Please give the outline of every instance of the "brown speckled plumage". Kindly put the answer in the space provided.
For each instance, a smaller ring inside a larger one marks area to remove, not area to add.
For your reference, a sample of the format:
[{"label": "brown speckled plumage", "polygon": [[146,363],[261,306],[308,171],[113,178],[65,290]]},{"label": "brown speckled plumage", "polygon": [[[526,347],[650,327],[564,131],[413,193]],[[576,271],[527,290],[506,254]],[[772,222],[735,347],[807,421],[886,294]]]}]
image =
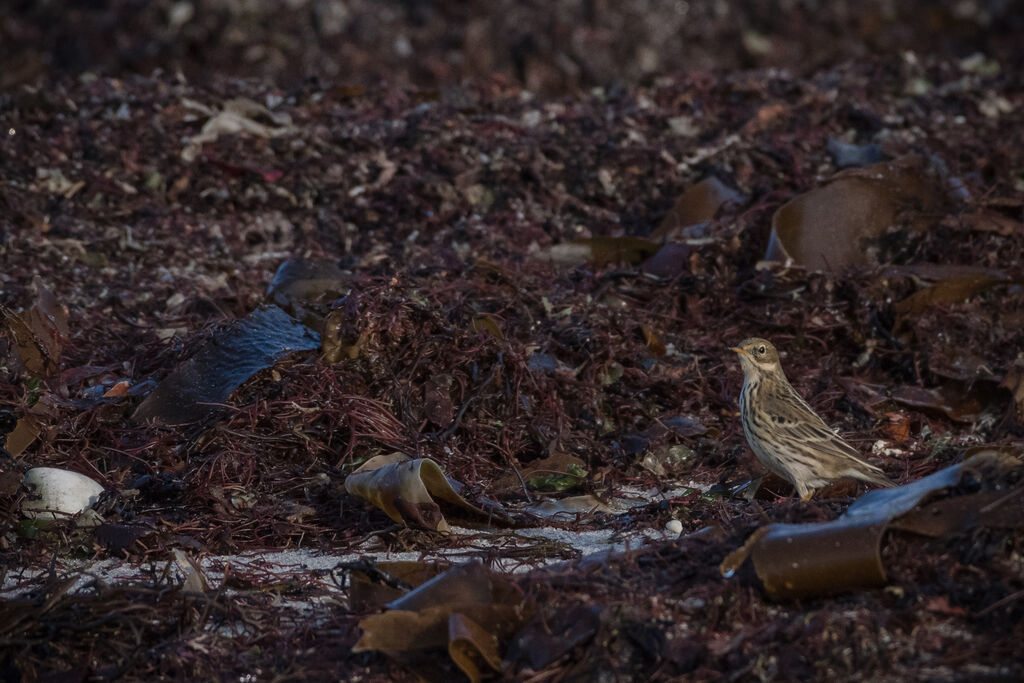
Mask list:
[{"label": "brown speckled plumage", "polygon": [[792,387],[785,376],[775,347],[765,339],[748,338],[732,349],[738,354],[744,374],[744,382],[740,399],[741,419],[748,443],[762,464],[794,485],[799,496],[805,500],[810,498],[814,490],[840,478],[849,477],[887,487],[895,486],[880,469],[862,460],[858,451],[833,432]]}]

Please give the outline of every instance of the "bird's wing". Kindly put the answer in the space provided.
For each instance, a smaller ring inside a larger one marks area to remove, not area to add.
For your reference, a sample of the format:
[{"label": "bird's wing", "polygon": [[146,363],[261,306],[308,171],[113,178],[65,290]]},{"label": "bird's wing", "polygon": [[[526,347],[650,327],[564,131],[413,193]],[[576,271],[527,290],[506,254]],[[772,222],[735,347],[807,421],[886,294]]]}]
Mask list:
[{"label": "bird's wing", "polygon": [[880,469],[862,460],[860,452],[836,434],[791,387],[784,387],[769,404],[776,407],[775,413],[767,416],[771,426],[781,438],[803,444],[809,449],[824,456],[832,456],[840,460],[852,460],[870,472],[881,472]]}]

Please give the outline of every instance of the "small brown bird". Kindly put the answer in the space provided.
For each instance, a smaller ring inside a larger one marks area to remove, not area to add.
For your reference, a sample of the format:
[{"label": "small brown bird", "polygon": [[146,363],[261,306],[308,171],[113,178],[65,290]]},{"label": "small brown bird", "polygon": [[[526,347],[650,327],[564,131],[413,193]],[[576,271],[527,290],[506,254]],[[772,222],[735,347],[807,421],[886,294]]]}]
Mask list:
[{"label": "small brown bird", "polygon": [[741,420],[748,443],[762,464],[794,485],[801,499],[808,500],[816,489],[842,477],[850,477],[886,487],[896,486],[880,469],[860,459],[860,453],[834,433],[792,387],[784,374],[776,348],[769,341],[759,338],[747,338],[731,350],[738,354],[744,374],[744,381],[740,399]]}]

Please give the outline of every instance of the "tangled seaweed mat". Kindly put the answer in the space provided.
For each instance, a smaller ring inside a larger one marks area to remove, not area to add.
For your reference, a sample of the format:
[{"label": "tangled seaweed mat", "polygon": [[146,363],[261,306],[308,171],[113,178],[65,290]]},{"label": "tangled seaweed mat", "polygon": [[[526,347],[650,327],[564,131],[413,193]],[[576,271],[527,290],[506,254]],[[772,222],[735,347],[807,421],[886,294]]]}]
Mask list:
[{"label": "tangled seaweed mat", "polygon": [[[886,576],[881,557],[881,543],[886,530],[894,529],[935,537],[976,527],[1003,528],[1024,528],[1024,463],[1005,450],[985,449],[962,462],[902,487],[871,491],[860,498],[838,519],[830,522],[806,524],[770,524],[757,530],[742,547],[729,555],[721,565],[722,573],[729,578],[749,563],[769,596],[777,599],[816,596],[885,585]],[[973,481],[975,491],[938,499],[941,494],[965,488]]]},{"label": "tangled seaweed mat", "polygon": [[[780,599],[813,596],[884,585],[887,581],[879,547],[886,531],[895,530],[933,537],[947,535],[978,527],[1019,528],[1024,524],[1024,464],[1013,449],[985,446],[960,463],[900,488],[871,491],[855,502],[840,519],[825,523],[767,525],[753,534],[744,546],[730,554],[721,565],[722,572],[729,577],[751,565],[769,597]],[[456,566],[402,562],[373,564],[369,562],[350,565],[350,605],[363,611],[383,607],[386,611],[365,617],[358,623],[363,633],[352,652],[377,650],[425,678],[436,679],[442,666],[432,654],[441,651],[472,681],[477,682],[489,671],[502,671],[501,643],[520,640],[519,628],[536,610],[530,599],[522,596],[508,579],[497,576],[476,562]],[[604,553],[597,563],[604,566],[616,559]],[[580,632],[584,640],[593,635],[594,627]],[[575,568],[596,566],[586,559]],[[569,608],[574,614],[585,607]],[[562,570],[574,571],[568,564]]]}]

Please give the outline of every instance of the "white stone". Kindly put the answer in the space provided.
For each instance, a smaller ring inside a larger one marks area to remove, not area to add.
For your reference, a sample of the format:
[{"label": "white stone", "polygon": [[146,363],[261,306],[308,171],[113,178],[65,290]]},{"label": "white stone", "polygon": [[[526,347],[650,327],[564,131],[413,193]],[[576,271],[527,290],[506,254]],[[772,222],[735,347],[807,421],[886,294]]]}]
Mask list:
[{"label": "white stone", "polygon": [[22,513],[27,517],[33,519],[52,519],[79,513],[96,503],[104,488],[91,478],[75,472],[49,467],[37,467],[27,471],[24,477],[24,483],[31,493],[22,505]]},{"label": "white stone", "polygon": [[683,529],[683,527],[680,521],[674,519],[669,521],[666,525],[666,530],[668,533],[677,535],[681,533]]}]

